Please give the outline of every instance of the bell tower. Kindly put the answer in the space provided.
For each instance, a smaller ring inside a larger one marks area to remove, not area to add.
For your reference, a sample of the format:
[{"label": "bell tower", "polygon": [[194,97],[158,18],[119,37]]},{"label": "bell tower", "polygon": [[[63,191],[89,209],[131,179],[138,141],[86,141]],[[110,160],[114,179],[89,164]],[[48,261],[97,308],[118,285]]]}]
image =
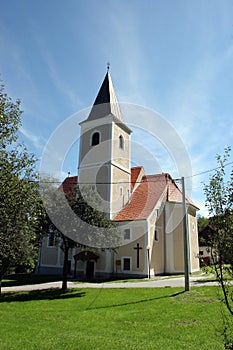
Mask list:
[{"label": "bell tower", "polygon": [[79,183],[82,191],[82,186],[86,186],[95,191],[98,198],[98,209],[105,212],[108,218],[113,219],[115,215],[119,212],[128,201],[130,196],[131,181],[130,158],[130,137],[131,131],[124,122],[111,78],[108,65],[107,72],[96,98],[88,118],[80,123],[81,129],[79,162],[78,173]]}]

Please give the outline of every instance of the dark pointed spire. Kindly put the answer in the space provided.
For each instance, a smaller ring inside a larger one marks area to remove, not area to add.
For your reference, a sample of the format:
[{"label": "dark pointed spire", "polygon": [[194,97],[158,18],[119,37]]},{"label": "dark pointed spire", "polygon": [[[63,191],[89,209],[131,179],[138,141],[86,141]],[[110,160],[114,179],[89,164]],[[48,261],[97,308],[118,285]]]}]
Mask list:
[{"label": "dark pointed spire", "polygon": [[111,78],[109,70],[110,66],[109,62],[107,65],[107,72],[98,94],[96,98],[90,113],[88,117],[88,120],[93,120],[101,118],[107,116],[111,114],[118,118],[118,119],[122,121],[122,117],[120,108],[116,95]]}]

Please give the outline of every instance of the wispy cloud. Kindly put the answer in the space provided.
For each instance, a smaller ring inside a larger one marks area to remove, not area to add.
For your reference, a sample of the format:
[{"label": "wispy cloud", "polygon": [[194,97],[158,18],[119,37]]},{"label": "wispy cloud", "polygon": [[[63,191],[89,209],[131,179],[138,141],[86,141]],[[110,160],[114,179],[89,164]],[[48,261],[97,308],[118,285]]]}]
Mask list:
[{"label": "wispy cloud", "polygon": [[[230,48],[215,57],[208,57],[205,62],[201,62],[188,80],[182,82],[177,84],[176,88],[170,95],[171,106],[173,106],[173,110],[169,111],[172,121],[188,148],[192,156],[197,157],[196,164],[201,165],[201,160],[205,162],[205,168],[208,164],[209,155],[215,150],[221,148],[224,142],[231,142],[230,137],[232,130],[231,116],[229,119],[229,111],[223,109],[216,111],[216,92],[212,88],[218,86],[218,80],[223,73],[229,60],[232,59],[233,50]],[[219,136],[224,134],[225,139]],[[230,92],[226,91],[225,96]]]},{"label": "wispy cloud", "polygon": [[51,81],[56,89],[58,89],[62,94],[62,95],[68,99],[70,104],[76,109],[78,107],[83,107],[83,102],[74,90],[70,86],[70,82],[66,81],[62,76],[62,71],[60,71],[51,51],[50,50],[45,38],[40,34],[41,31],[38,25],[35,21],[31,21],[31,27],[34,39],[39,49],[41,59],[47,68]]},{"label": "wispy cloud", "polygon": [[[3,69],[9,67],[14,73],[14,77],[13,81],[9,81],[10,85],[14,87],[18,80],[23,79],[26,83],[29,92],[30,91],[34,90],[34,86],[32,78],[26,66],[25,61],[25,53],[16,41],[12,39],[12,34],[4,23],[0,21],[0,30],[1,34],[0,39],[0,53],[1,51],[0,59],[0,63]],[[11,96],[16,98],[20,98],[23,96],[15,96],[15,91],[10,91]],[[21,84],[21,93],[25,93],[22,90],[25,84]],[[4,75],[2,78],[5,79]],[[9,92],[10,87],[8,87]]]},{"label": "wispy cloud", "polygon": [[56,64],[52,58],[51,54],[47,51],[44,51],[42,55],[44,59],[45,64],[48,66],[49,72],[50,77],[53,82],[54,86],[59,90],[60,90],[62,94],[68,98],[70,102],[74,107],[75,108],[83,106],[83,102],[77,94],[77,93],[72,90],[69,83],[63,79],[62,80],[61,74],[59,74]]},{"label": "wispy cloud", "polygon": [[45,144],[45,139],[42,138],[35,135],[27,130],[21,126],[19,130],[24,137],[31,142],[36,149],[37,150],[41,152]]}]

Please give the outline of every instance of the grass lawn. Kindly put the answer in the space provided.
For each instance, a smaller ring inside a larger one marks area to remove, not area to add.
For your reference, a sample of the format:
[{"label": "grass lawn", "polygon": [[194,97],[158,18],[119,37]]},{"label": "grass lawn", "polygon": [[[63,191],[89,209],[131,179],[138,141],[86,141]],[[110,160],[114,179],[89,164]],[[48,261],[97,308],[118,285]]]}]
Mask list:
[{"label": "grass lawn", "polygon": [[112,289],[74,289],[63,295],[60,290],[49,290],[20,293],[3,293],[0,305],[0,350],[55,349],[95,350],[102,349],[118,350],[123,349],[151,349],[166,350],[197,349],[216,350],[224,349],[219,330],[222,329],[221,312],[223,306],[218,297],[219,287],[197,287],[184,294],[181,288]]}]

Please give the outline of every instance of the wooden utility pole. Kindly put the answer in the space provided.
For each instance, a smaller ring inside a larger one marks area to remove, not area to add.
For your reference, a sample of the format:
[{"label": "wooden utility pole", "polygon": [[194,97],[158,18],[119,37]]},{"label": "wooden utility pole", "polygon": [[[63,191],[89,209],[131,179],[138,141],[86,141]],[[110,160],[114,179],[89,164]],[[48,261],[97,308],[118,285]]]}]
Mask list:
[{"label": "wooden utility pole", "polygon": [[181,178],[182,188],[182,194],[183,214],[183,222],[184,242],[184,261],[185,281],[185,291],[189,291],[190,289],[189,272],[190,274],[190,258],[189,239],[188,221],[187,218],[186,205],[185,186],[184,177]]}]

